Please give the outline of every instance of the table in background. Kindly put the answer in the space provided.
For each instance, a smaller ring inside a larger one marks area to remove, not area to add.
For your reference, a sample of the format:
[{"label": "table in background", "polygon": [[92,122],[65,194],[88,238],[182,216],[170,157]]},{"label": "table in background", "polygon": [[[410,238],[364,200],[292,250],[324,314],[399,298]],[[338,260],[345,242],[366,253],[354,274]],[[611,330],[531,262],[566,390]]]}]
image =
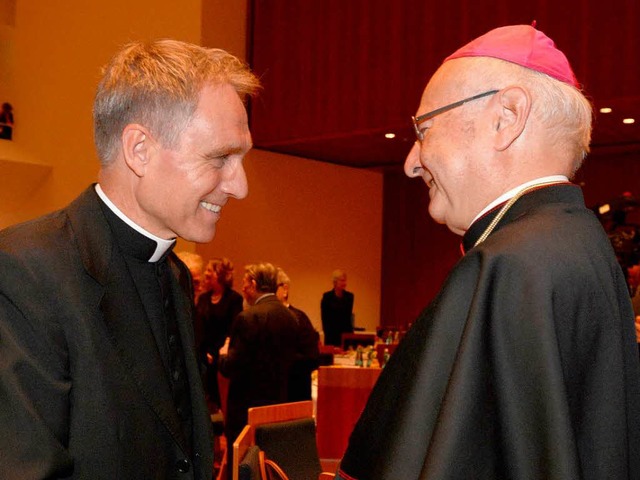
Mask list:
[{"label": "table in background", "polygon": [[341,459],[346,449],[349,437],[366,403],[371,391],[382,370],[378,367],[332,366],[325,366],[318,369],[318,386],[316,411],[318,452],[321,459]]}]

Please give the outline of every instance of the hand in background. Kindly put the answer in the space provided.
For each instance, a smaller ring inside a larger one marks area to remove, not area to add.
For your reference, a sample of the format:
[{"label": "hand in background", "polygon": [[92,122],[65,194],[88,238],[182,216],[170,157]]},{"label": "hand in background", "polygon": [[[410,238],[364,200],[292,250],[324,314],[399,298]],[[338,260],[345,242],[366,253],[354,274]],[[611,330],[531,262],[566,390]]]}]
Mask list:
[{"label": "hand in background", "polygon": [[228,352],[229,345],[230,339],[231,338],[227,337],[224,344],[220,349],[219,352],[220,356],[226,356]]}]

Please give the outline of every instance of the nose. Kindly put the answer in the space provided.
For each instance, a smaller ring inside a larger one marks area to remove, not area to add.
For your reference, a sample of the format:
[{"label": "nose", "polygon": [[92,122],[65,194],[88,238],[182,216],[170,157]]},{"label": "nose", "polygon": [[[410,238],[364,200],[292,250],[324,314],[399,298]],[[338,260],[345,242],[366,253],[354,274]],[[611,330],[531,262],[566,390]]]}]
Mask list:
[{"label": "nose", "polygon": [[421,174],[422,168],[420,161],[420,144],[417,142],[415,142],[407,156],[404,165],[404,171],[407,176],[411,178],[417,177]]},{"label": "nose", "polygon": [[246,197],[248,193],[248,184],[245,169],[244,171],[243,160],[239,158],[230,169],[224,181],[223,189],[226,194],[237,199],[242,199]]}]

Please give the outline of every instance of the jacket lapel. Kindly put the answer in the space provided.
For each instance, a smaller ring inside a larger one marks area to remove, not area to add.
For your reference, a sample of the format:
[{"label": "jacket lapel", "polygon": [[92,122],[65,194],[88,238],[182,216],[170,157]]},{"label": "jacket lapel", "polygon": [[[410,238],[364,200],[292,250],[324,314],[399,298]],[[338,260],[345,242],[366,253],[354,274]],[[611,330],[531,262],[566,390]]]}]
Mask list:
[{"label": "jacket lapel", "polygon": [[121,252],[113,240],[111,231],[99,205],[99,200],[92,185],[68,207],[68,213],[84,265],[87,271],[102,287],[96,300],[102,313],[102,318],[110,333],[111,340],[132,379],[149,405],[157,415],[183,450],[187,452],[185,439],[173,401],[170,384],[146,313],[139,295]]}]

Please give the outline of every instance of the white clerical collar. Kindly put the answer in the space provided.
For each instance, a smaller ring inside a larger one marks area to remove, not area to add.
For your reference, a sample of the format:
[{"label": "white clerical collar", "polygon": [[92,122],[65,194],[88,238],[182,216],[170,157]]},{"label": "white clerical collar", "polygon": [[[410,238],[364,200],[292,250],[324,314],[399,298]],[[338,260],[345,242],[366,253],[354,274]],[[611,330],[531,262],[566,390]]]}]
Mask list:
[{"label": "white clerical collar", "polygon": [[106,195],[101,188],[99,184],[95,184],[95,190],[102,201],[108,206],[110,210],[129,226],[146,237],[156,242],[156,248],[154,253],[148,261],[152,263],[158,261],[164,254],[168,250],[172,247],[176,240],[174,239],[170,240],[166,240],[156,236],[135,223],[124,214]]},{"label": "white clerical collar", "polygon": [[552,176],[542,177],[522,184],[510,190],[499,197],[486,206],[472,221],[470,224],[471,225],[486,213],[495,207],[509,200],[522,190],[531,186],[552,182],[568,182],[568,178],[563,175],[554,175]]}]

